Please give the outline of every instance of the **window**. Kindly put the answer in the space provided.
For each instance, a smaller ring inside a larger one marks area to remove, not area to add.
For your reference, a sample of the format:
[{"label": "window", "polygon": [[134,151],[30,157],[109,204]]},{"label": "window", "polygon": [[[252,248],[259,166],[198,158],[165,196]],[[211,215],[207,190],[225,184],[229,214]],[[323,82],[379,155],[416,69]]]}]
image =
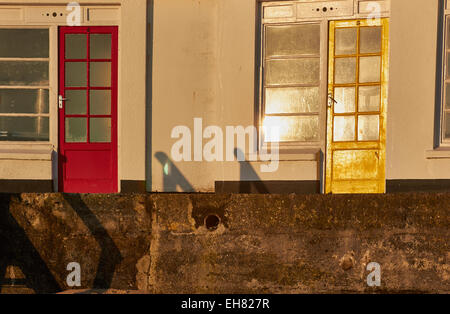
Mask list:
[{"label": "window", "polygon": [[446,23],[445,32],[444,55],[444,62],[443,85],[443,101],[441,111],[441,142],[450,144],[450,17],[448,14],[445,19]]},{"label": "window", "polygon": [[0,141],[15,141],[19,142],[30,141],[49,141],[49,29],[0,29]]},{"label": "window", "polygon": [[[263,97],[261,109],[262,113],[262,124],[266,127],[277,127],[279,131],[279,142],[284,143],[317,143],[319,139],[319,115],[321,99],[320,86],[321,61],[320,56],[321,47],[320,40],[321,26],[317,23],[287,23],[285,24],[269,24],[263,26],[263,76],[262,85]],[[264,134],[264,142],[272,142],[278,140],[270,136],[275,133]]]}]

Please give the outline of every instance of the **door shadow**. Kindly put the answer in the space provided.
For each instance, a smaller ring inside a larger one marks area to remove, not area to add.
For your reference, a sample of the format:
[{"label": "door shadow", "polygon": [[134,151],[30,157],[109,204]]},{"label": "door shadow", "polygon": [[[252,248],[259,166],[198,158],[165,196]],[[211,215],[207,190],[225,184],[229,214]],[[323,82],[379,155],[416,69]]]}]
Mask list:
[{"label": "door shadow", "polygon": [[[10,213],[10,209],[11,199],[15,196],[10,194],[0,194],[0,287],[17,284],[26,286],[31,289],[36,293],[40,294],[49,293],[55,293],[61,291],[60,287],[44,261],[42,259],[39,253],[29,239],[24,230]],[[5,279],[7,266],[14,266],[20,268],[26,278],[15,283]]]},{"label": "door shadow", "polygon": [[95,289],[107,289],[111,287],[112,280],[117,266],[122,262],[123,258],[118,248],[106,230],[96,216],[84,202],[79,194],[63,194],[63,197],[81,219],[89,230],[99,245],[101,250],[96,276],[94,280],[93,287]]}]

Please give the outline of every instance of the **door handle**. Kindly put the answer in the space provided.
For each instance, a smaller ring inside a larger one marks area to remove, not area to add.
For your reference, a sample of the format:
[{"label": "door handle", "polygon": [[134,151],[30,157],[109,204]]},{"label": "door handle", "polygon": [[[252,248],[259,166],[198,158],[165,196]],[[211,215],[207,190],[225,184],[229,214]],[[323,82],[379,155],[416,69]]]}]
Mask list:
[{"label": "door handle", "polygon": [[333,97],[332,93],[329,93],[328,96],[328,107],[330,108],[334,105],[332,104],[336,104],[338,103]]},{"label": "door handle", "polygon": [[58,98],[58,103],[59,109],[63,109],[63,107],[64,101],[68,100],[67,98],[63,98],[60,94]]}]

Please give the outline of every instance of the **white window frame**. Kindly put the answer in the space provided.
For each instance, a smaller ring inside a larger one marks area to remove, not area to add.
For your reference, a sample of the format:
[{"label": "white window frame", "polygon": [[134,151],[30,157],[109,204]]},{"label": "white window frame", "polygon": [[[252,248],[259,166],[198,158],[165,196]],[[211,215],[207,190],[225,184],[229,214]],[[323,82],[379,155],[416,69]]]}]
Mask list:
[{"label": "white window frame", "polygon": [[448,27],[450,27],[450,1],[447,0],[445,5],[446,5],[443,15],[442,30],[442,57],[441,62],[442,62],[441,85],[441,99],[439,111],[440,112],[439,129],[439,147],[450,148],[450,138],[445,138],[446,127],[446,123],[445,119],[446,113],[450,114],[450,109],[446,109],[447,96],[446,93],[446,85],[450,83],[450,76],[447,78],[447,74],[450,69],[450,64],[448,64],[448,60],[447,55],[450,55],[450,48],[447,48],[448,45],[450,47]]},{"label": "white window frame", "polygon": [[[322,105],[326,103],[327,79],[327,73],[328,69],[327,60],[328,26],[328,22],[323,20],[314,20],[292,21],[288,19],[269,22],[265,22],[261,13],[258,21],[260,30],[259,35],[260,51],[259,60],[260,64],[259,77],[258,121],[259,131],[259,148],[265,150],[270,150],[271,142],[265,142],[262,128],[265,115],[264,106],[264,87],[265,41],[265,25],[294,25],[316,24],[320,26],[320,52],[319,57],[320,61],[320,73],[319,82],[320,104],[318,114],[319,119],[318,137],[317,141],[301,141],[279,142],[279,147],[280,153],[290,155],[300,153],[314,153],[320,151],[325,146],[326,120],[326,108]],[[287,3],[283,1],[279,4]],[[305,113],[305,116],[310,115]],[[317,157],[311,158],[316,159]]]},{"label": "white window frame", "polygon": [[1,25],[0,29],[44,29],[48,30],[49,42],[49,54],[48,58],[0,58],[0,61],[43,61],[48,63],[49,70],[49,81],[48,85],[39,86],[19,85],[0,85],[0,89],[9,89],[36,90],[43,89],[48,91],[49,95],[49,113],[4,113],[0,112],[0,117],[48,117],[49,121],[49,139],[46,141],[0,141],[0,147],[8,146],[27,145],[31,144],[36,145],[49,144],[54,143],[54,121],[55,113],[52,105],[55,99],[52,87],[55,83],[54,67],[56,61],[53,60],[57,57],[52,49],[55,45],[53,32],[55,32],[54,27],[46,25],[31,26],[17,25]]}]

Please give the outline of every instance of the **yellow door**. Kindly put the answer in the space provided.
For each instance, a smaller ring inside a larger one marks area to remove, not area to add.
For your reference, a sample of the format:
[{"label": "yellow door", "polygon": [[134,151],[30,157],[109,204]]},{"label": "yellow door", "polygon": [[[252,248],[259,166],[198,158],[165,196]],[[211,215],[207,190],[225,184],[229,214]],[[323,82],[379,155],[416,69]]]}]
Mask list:
[{"label": "yellow door", "polygon": [[326,178],[326,193],[385,193],[385,153],[386,131],[386,117],[388,82],[388,44],[389,28],[388,19],[369,19],[367,20],[335,21],[330,22],[329,37],[329,61],[328,90],[327,135]]}]

